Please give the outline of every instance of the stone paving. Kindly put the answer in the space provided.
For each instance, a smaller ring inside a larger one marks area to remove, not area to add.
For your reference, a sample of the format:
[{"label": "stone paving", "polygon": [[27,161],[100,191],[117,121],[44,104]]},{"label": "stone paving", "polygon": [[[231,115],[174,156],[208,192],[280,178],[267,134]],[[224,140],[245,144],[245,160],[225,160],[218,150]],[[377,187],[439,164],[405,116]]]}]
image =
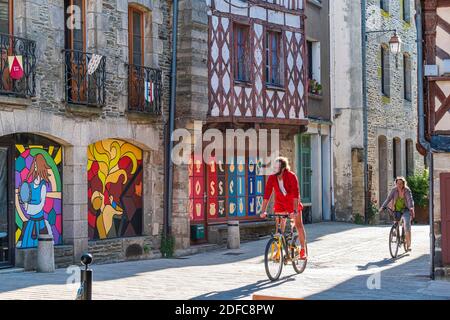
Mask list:
[{"label": "stone paving", "polygon": [[[253,294],[310,299],[450,299],[450,282],[442,281],[430,281],[429,276],[429,228],[425,226],[413,226],[413,251],[394,260],[390,258],[387,243],[389,226],[366,227],[341,223],[321,223],[306,226],[309,246],[309,256],[308,267],[302,275],[295,275],[291,266],[285,266],[282,276],[278,282],[269,282],[264,272],[263,253],[267,239],[242,244],[239,250],[220,250],[174,259],[162,259],[93,266],[94,274],[93,295],[94,299],[251,299]],[[32,272],[0,274],[0,299],[73,299],[78,285],[65,284],[70,276],[65,269],[58,269],[54,274],[40,274]]]}]

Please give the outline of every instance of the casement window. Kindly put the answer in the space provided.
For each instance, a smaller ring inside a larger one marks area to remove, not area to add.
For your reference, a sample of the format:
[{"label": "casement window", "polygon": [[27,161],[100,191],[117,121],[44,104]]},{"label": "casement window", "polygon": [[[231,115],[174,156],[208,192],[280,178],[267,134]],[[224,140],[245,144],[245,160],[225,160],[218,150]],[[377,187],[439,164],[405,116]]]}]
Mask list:
[{"label": "casement window", "polygon": [[401,157],[401,142],[400,138],[396,137],[397,138],[394,138],[392,142],[393,144],[393,156],[392,160],[393,166],[393,177],[394,179],[399,176],[401,175],[402,168]]},{"label": "casement window", "polygon": [[406,169],[406,176],[412,176],[414,173],[414,144],[412,140],[411,139],[407,139],[405,142],[405,149],[406,155],[405,153]]},{"label": "casement window", "polygon": [[389,48],[384,46],[381,46],[381,86],[383,95],[387,97],[390,97],[390,65]]},{"label": "casement window", "polygon": [[411,67],[411,59],[409,55],[405,54],[403,57],[403,70],[404,76],[403,74],[404,82],[404,99],[408,101],[411,101],[412,97],[412,92],[411,78],[412,74]]},{"label": "casement window", "polygon": [[266,42],[265,46],[266,56],[266,73],[265,71],[266,82],[268,85],[281,86],[282,84],[282,71],[283,67],[282,60],[281,33],[277,32],[270,31],[266,33]]},{"label": "casement window", "polygon": [[134,65],[143,66],[144,64],[144,15],[142,11],[134,7],[129,7],[129,62]]},{"label": "casement window", "polygon": [[13,7],[12,0],[0,0],[0,33],[5,34],[13,34]]},{"label": "casement window", "polygon": [[402,13],[403,19],[404,21],[409,23],[411,19],[411,4],[410,0],[403,0],[403,4]]},{"label": "casement window", "polygon": [[242,81],[250,81],[250,54],[249,27],[244,25],[234,24],[234,53],[235,62],[234,71],[234,75],[235,80]]},{"label": "casement window", "polygon": [[380,8],[385,11],[388,12],[389,12],[389,0],[380,0]]},{"label": "casement window", "polygon": [[84,52],[86,48],[86,34],[85,19],[86,5],[84,0],[65,0],[65,42],[65,48],[68,50],[72,50]]}]

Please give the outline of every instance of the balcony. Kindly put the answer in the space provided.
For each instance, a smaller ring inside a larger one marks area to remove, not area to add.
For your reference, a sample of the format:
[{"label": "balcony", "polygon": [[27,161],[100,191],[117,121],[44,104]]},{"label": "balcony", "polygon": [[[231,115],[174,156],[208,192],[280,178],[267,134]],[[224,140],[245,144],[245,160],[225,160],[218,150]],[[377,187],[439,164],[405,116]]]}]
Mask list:
[{"label": "balcony", "polygon": [[106,79],[106,57],[90,53],[73,50],[64,50],[65,58],[65,98],[67,103],[74,105],[78,105],[90,107],[96,107],[100,108],[105,105]]},{"label": "balcony", "polygon": [[[6,34],[0,34],[0,50],[1,54],[0,61],[0,75],[1,79],[0,84],[0,94],[23,98],[27,98],[35,96],[36,80],[35,82],[36,74],[36,45],[35,41],[25,39]],[[15,80],[11,78],[9,62],[14,56],[22,58],[22,64],[23,74],[20,78]]]},{"label": "balcony", "polygon": [[136,65],[128,65],[129,78],[128,89],[128,110],[134,112],[152,114],[161,114],[162,79],[162,72],[158,69]]}]

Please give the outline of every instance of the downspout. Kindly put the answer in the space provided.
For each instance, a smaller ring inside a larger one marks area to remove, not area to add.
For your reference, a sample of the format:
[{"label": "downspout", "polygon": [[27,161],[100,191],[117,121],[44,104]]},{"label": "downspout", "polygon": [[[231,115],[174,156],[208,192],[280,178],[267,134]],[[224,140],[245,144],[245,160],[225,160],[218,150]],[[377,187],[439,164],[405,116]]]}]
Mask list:
[{"label": "downspout", "polygon": [[169,129],[166,133],[166,141],[165,170],[165,183],[164,230],[164,236],[167,238],[171,233],[173,201],[173,164],[171,160],[171,156],[173,148],[173,142],[171,137],[174,130],[175,122],[176,98],[176,89],[177,81],[176,83],[177,69],[177,43],[178,21],[178,0],[173,0],[173,4],[172,35],[172,46],[171,65],[170,94],[169,117]]},{"label": "downspout", "polygon": [[367,58],[366,35],[366,0],[361,0],[361,26],[362,64],[362,79],[363,101],[363,138],[364,160],[364,204],[365,212],[364,216],[366,225],[368,223],[368,219],[367,215],[369,202],[368,195],[368,110],[367,87],[367,67],[366,62]]},{"label": "downspout", "polygon": [[420,0],[416,0],[416,19],[417,39],[418,73],[417,71],[418,79],[418,141],[427,151],[427,159],[429,166],[429,213],[430,235],[430,276],[434,281],[434,263],[435,265],[434,256],[435,248],[434,225],[434,207],[433,190],[434,192],[433,183],[433,155],[430,143],[425,139],[424,98],[424,83],[423,48],[422,9]]}]

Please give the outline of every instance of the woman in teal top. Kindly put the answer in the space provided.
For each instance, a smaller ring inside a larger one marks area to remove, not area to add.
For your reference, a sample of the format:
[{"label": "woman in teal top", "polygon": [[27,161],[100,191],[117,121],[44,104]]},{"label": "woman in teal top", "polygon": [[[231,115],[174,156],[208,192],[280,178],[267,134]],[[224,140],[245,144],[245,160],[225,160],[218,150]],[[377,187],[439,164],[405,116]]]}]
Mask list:
[{"label": "woman in teal top", "polygon": [[414,203],[411,191],[408,187],[406,181],[405,177],[396,177],[396,186],[391,191],[388,197],[385,201],[380,208],[380,212],[385,209],[389,206],[393,210],[397,221],[403,218],[405,229],[406,235],[407,251],[411,251],[411,220],[415,218],[414,207]]}]

